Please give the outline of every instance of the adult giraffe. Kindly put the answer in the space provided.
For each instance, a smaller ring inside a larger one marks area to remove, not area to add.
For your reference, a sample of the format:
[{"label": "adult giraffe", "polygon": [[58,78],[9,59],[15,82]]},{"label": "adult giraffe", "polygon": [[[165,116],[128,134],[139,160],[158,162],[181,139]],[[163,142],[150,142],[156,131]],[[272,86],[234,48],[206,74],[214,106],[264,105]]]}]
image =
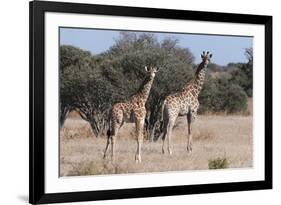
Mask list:
[{"label": "adult giraffe", "polygon": [[146,110],[145,105],[149,95],[155,75],[155,73],[159,70],[155,67],[150,66],[149,68],[145,67],[145,69],[148,74],[148,76],[145,80],[137,93],[129,98],[128,101],[114,104],[110,113],[109,128],[107,135],[108,136],[106,146],[104,153],[104,158],[106,158],[106,153],[109,145],[111,142],[111,154],[112,160],[114,160],[116,139],[119,130],[125,122],[135,122],[136,126],[137,149],[135,157],[136,162],[141,162],[141,147],[143,140],[143,132],[144,122],[146,114]]},{"label": "adult giraffe", "polygon": [[187,149],[188,153],[192,151],[192,141],[191,126],[191,122],[195,120],[197,112],[199,105],[198,96],[202,88],[204,81],[206,68],[209,63],[212,56],[209,52],[204,51],[201,55],[202,61],[199,65],[192,80],[187,83],[180,92],[167,96],[164,101],[162,109],[163,113],[163,132],[162,141],[163,139],[162,152],[165,153],[164,149],[165,139],[167,138],[168,142],[168,146],[167,144],[169,154],[172,154],[171,143],[171,133],[175,122],[178,116],[187,116],[188,130]]}]

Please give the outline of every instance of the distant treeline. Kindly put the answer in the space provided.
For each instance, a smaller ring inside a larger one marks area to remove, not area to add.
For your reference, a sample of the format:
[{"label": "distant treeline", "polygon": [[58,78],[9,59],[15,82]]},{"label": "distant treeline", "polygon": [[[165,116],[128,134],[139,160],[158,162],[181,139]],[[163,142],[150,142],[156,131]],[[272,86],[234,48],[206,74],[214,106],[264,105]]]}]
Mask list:
[{"label": "distant treeline", "polygon": [[[151,130],[158,124],[161,117],[160,109],[165,96],[178,90],[193,77],[196,66],[194,62],[194,57],[188,48],[183,48],[179,46],[177,39],[171,38],[164,39],[160,42],[155,35],[146,33],[138,35],[134,33],[125,32],[121,32],[118,40],[105,52],[98,55],[91,55],[91,53],[75,47],[66,45],[60,46],[60,66],[59,70],[60,76],[60,123],[62,127],[68,111],[76,110],[82,118],[89,122],[96,136],[102,135],[107,127],[107,116],[110,109],[113,104],[127,99],[128,97],[136,92],[143,81],[146,77],[144,66],[153,65],[158,66],[160,69],[155,78],[147,105],[147,131]],[[209,112],[221,112],[232,113],[245,111],[247,106],[247,98],[252,96],[252,68],[253,62],[252,53],[252,49],[249,48],[244,51],[248,59],[248,63],[230,63],[226,66],[221,66],[211,63],[208,68],[204,86],[199,98],[200,104],[200,113]]]}]

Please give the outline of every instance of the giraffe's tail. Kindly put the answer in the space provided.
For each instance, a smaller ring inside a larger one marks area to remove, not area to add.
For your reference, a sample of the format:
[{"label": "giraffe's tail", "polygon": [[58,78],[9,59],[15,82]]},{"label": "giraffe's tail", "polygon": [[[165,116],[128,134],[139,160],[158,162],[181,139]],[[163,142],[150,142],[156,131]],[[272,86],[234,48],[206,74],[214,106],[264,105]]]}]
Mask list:
[{"label": "giraffe's tail", "polygon": [[111,134],[110,129],[108,129],[107,132],[107,137],[109,138]]},{"label": "giraffe's tail", "polygon": [[107,138],[110,138],[111,134],[112,136],[111,123],[112,125],[111,118],[111,112],[113,111],[110,111],[108,117],[108,129],[106,135],[107,133]]}]

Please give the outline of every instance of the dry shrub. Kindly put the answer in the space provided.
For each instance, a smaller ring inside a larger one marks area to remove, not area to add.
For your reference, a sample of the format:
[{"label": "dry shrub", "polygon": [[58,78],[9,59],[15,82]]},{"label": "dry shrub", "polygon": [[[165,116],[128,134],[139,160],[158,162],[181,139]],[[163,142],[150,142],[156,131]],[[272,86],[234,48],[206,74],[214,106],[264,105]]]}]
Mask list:
[{"label": "dry shrub", "polygon": [[213,160],[209,160],[208,163],[209,170],[210,169],[223,169],[228,168],[230,163],[229,163],[228,159],[224,157],[225,158],[217,158]]},{"label": "dry shrub", "polygon": [[63,127],[60,132],[60,136],[64,138],[69,138],[67,139],[86,137],[86,138],[91,137],[95,136],[94,135],[91,129],[89,124],[86,123],[79,127],[74,127],[66,126],[68,127]]}]

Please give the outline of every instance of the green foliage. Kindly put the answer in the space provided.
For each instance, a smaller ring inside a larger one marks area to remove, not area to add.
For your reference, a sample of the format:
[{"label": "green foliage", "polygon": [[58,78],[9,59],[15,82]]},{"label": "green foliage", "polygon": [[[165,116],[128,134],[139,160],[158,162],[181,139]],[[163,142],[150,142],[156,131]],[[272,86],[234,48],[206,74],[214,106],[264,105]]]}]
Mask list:
[{"label": "green foliage", "polygon": [[103,76],[114,86],[117,97],[114,102],[125,100],[137,91],[147,75],[144,68],[146,66],[152,65],[160,68],[159,72],[156,74],[147,104],[147,117],[150,131],[154,127],[161,114],[160,110],[161,104],[165,96],[181,89],[185,83],[191,79],[193,75],[192,65],[194,58],[190,51],[188,49],[179,47],[176,39],[167,38],[160,42],[155,37],[153,34],[143,33],[139,34],[122,32],[119,39],[116,42],[107,52],[102,55],[105,60],[101,64]]},{"label": "green foliage", "polygon": [[79,82],[81,71],[80,73],[81,69],[87,70],[85,68],[89,61],[91,57],[90,53],[74,47],[70,46],[60,46],[60,55],[59,78],[60,84],[59,82],[60,92],[60,126],[62,126],[66,117],[67,113],[75,108],[74,104],[75,100],[75,96],[77,95],[77,86],[81,83]]},{"label": "green foliage", "polygon": [[126,99],[137,91],[146,77],[145,66],[153,65],[159,67],[160,69],[156,76],[147,105],[149,111],[148,116],[149,120],[155,122],[159,112],[155,111],[159,109],[161,100],[168,94],[180,89],[193,75],[192,69],[193,57],[189,50],[177,46],[177,41],[173,39],[165,39],[161,42],[158,42],[154,35],[144,33],[140,34],[121,32],[120,37],[112,47],[106,52],[97,56],[91,56],[90,53],[71,46],[61,46],[60,51],[60,86],[61,110],[67,105],[71,105],[72,108],[77,110],[83,119],[89,121],[97,136],[102,129],[106,114],[113,103],[119,102]]},{"label": "green foliage", "polygon": [[224,112],[228,113],[243,112],[247,109],[247,97],[252,97],[253,71],[253,60],[252,49],[250,48],[245,50],[245,54],[248,59],[248,63],[230,63],[226,66],[222,67],[215,64],[210,64],[208,67],[209,74],[207,76],[202,92],[200,93],[199,100],[200,104],[199,113],[212,112]]},{"label": "green foliage", "polygon": [[[60,122],[63,123],[67,113],[72,110],[78,111],[81,117],[89,122],[95,135],[98,136],[102,134],[106,128],[108,112],[114,103],[126,100],[139,89],[144,80],[147,76],[144,67],[150,65],[159,67],[160,69],[155,78],[147,104],[147,130],[152,133],[161,115],[160,110],[163,100],[167,95],[178,91],[193,77],[195,68],[193,55],[187,48],[183,48],[178,45],[177,39],[169,38],[159,41],[153,34],[144,33],[120,32],[120,36],[112,47],[104,53],[97,55],[91,55],[91,53],[72,46],[60,46],[60,67],[59,71],[60,87]],[[252,74],[251,60],[248,64],[234,64],[228,65],[233,68],[231,72],[224,72],[228,68],[214,64],[210,64],[203,89],[199,97],[201,113],[208,112],[223,112],[232,113],[246,110],[247,96],[245,90],[250,97],[252,81],[249,80]]]},{"label": "green foliage", "polygon": [[246,63],[241,63],[237,65],[237,69],[236,69],[231,72],[232,78],[231,77],[231,82],[237,84],[243,88],[246,93],[249,97],[252,97],[253,83],[253,53],[252,48],[249,48],[245,50],[245,55],[247,56],[248,60],[248,62]]},{"label": "green foliage", "polygon": [[223,67],[214,63],[209,63],[208,68],[209,71],[214,72],[221,72],[223,69]]},{"label": "green foliage", "polygon": [[[114,93],[111,84],[101,75],[101,71],[97,61],[101,59],[92,57],[91,54],[75,47],[69,46],[61,46],[60,49],[60,110],[64,110],[66,106],[72,110],[74,109],[78,111],[82,118],[88,121],[92,127],[95,134],[97,137],[103,131],[104,121],[104,114],[107,112],[114,97]],[[61,116],[61,120],[63,120],[63,116]]]},{"label": "green foliage", "polygon": [[225,158],[217,158],[213,160],[209,160],[208,165],[209,169],[224,169],[229,167],[229,161]]},{"label": "green foliage", "polygon": [[210,75],[207,75],[207,79],[199,97],[200,106],[199,109],[199,113],[210,112],[224,112],[229,113],[242,112],[246,110],[247,106],[247,96],[243,89],[238,85],[231,82],[230,79],[231,76],[226,75],[222,75],[216,78],[211,78]]},{"label": "green foliage", "polygon": [[170,93],[182,87],[184,83],[192,77],[192,70],[191,66],[194,58],[188,49],[184,49],[177,46],[177,41],[172,39],[165,39],[162,43],[158,42],[154,35],[145,33],[139,34],[122,32],[119,39],[114,46],[110,47],[112,48],[102,56],[107,60],[102,63],[103,71],[103,75],[117,88],[117,92],[123,97],[119,98],[126,98],[136,92],[146,76],[146,73],[144,69],[145,66],[153,65],[159,67],[160,70],[157,74],[153,85],[152,92],[158,96],[164,96],[168,93]]}]

